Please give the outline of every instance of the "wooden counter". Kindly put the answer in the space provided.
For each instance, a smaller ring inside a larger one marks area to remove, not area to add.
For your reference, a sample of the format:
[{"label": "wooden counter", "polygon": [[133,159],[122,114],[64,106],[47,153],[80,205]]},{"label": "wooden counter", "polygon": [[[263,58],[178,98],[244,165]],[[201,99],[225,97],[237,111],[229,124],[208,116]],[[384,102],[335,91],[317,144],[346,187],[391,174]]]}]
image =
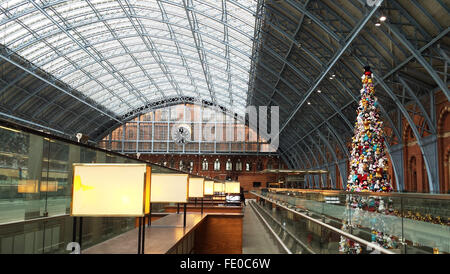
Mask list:
[{"label": "wooden counter", "polygon": [[[183,227],[183,214],[170,214],[152,222],[151,227],[146,227],[145,234],[145,254],[159,254],[176,253],[180,254],[197,253],[242,253],[242,228],[243,214],[239,213],[204,213],[203,215],[199,213],[187,213],[186,218],[186,227]],[[81,251],[82,254],[137,254],[138,240],[138,228],[137,228],[116,237]],[[201,236],[206,231],[213,231],[217,229],[217,220],[224,219],[220,224],[228,230],[233,231],[233,233],[228,240],[232,245],[232,249],[228,248],[224,249],[219,246],[223,246],[222,241],[227,239],[223,232],[221,237]],[[214,244],[217,239],[221,243]],[[231,218],[234,222],[228,223]],[[211,249],[210,247],[218,247]]]}]

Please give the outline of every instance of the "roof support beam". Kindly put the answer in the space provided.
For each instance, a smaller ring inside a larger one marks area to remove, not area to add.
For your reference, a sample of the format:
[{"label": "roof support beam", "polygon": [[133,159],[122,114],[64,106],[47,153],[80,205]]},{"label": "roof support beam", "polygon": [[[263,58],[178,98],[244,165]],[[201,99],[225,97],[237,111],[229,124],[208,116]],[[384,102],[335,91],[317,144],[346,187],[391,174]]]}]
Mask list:
[{"label": "roof support beam", "polygon": [[208,88],[210,92],[211,101],[215,104],[217,104],[216,94],[215,91],[211,76],[209,71],[209,67],[206,54],[204,50],[203,42],[202,41],[201,36],[198,32],[199,28],[194,9],[192,0],[183,0],[183,4],[189,23],[191,30],[196,46],[199,57],[205,77],[205,80],[207,84]]},{"label": "roof support beam", "polygon": [[[305,6],[302,6],[298,4],[298,3],[291,0],[286,0],[287,3],[305,15],[309,18],[315,23],[320,26],[323,30],[335,40],[339,42],[342,39],[338,36],[326,25],[315,16],[308,11]],[[272,0],[270,1],[273,2]]]},{"label": "roof support beam", "polygon": [[398,30],[396,26],[389,24],[388,26],[392,32],[400,41],[412,54],[416,59],[425,69],[430,75],[436,83],[441,89],[444,94],[450,102],[450,95],[447,84],[443,82],[432,66],[428,63],[418,50],[416,50],[409,40],[406,39],[402,33]]},{"label": "roof support beam", "polygon": [[405,107],[397,98],[394,93],[388,85],[382,80],[375,75],[374,74],[374,79],[379,82],[382,88],[389,94],[390,94],[394,101],[396,102],[397,106],[407,120],[421,150],[424,159],[427,172],[428,176],[428,180],[430,188],[430,193],[439,193],[439,177],[437,176],[438,172],[432,172],[432,168],[435,171],[437,168],[437,166],[432,166],[431,163],[435,161],[429,160],[429,156],[425,148],[425,145],[429,145],[424,143],[424,139],[421,136],[415,124],[413,118],[409,114]]},{"label": "roof support beam", "polygon": [[45,82],[51,86],[64,93],[71,97],[96,110],[116,121],[121,122],[117,118],[107,113],[88,103],[77,96],[73,95],[71,92],[67,91],[64,89],[37,74],[33,71],[21,65],[0,53],[0,58],[18,67],[37,78]]},{"label": "roof support beam", "polygon": [[[288,51],[285,55],[283,59],[283,65],[280,71],[279,76],[281,76],[286,67],[287,62],[289,55],[290,55],[295,44],[293,40],[290,41],[290,46]],[[303,13],[298,23],[295,31],[293,37],[296,37],[300,30],[304,20],[305,14]],[[271,93],[271,97],[272,99],[276,91],[276,89],[280,80],[280,77],[278,77],[277,81],[273,87],[273,89]],[[310,0],[307,0],[303,6],[306,10],[306,6],[309,4]],[[309,78],[305,77],[304,79],[309,85],[310,80]],[[303,76],[303,73],[299,74]],[[297,70],[295,67],[293,69]],[[269,53],[271,50],[270,48]],[[269,49],[268,46],[267,49]]]},{"label": "roof support beam", "polygon": [[375,13],[379,6],[375,6],[370,12],[370,13],[365,16],[354,29],[351,36],[346,40],[345,45],[341,49],[337,51],[333,58],[329,61],[326,68],[322,72],[319,76],[314,82],[314,83],[306,93],[289,117],[282,127],[280,128],[279,133],[280,134],[295,115],[303,105],[312,93],[317,87],[335,64],[362,30],[365,25],[371,18]]}]

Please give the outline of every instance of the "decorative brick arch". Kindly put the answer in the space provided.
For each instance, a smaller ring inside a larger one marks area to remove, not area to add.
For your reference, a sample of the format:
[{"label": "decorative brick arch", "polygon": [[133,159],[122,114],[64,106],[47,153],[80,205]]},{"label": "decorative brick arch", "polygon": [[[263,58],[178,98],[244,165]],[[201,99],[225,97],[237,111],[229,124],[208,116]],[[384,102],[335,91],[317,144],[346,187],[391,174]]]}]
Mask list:
[{"label": "decorative brick arch", "polygon": [[424,184],[428,184],[427,173],[422,152],[417,142],[416,136],[414,135],[411,127],[408,123],[404,123],[403,130],[403,135],[402,137],[404,145],[404,172],[405,191],[412,192],[420,192],[429,191],[429,186],[425,186]]},{"label": "decorative brick arch", "polygon": [[[447,107],[443,107],[439,115],[438,122],[438,133],[443,133],[441,132],[445,131],[445,122],[444,124],[446,117],[450,112],[450,106],[445,106]],[[449,124],[449,128],[450,130],[450,126]]]},{"label": "decorative brick arch", "polygon": [[446,133],[450,132],[450,122],[445,121],[450,119],[450,106],[446,106],[441,109],[439,114],[437,126],[438,126],[438,134],[439,136],[438,141],[439,149],[440,169],[440,185],[441,193],[450,193],[450,145],[449,138],[444,136]]}]

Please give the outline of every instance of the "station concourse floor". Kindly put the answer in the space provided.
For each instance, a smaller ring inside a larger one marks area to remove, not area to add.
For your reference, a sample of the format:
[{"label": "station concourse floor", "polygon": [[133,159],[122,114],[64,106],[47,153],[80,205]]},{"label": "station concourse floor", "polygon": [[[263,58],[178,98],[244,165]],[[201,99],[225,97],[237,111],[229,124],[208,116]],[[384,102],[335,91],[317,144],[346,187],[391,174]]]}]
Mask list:
[{"label": "station concourse floor", "polygon": [[249,204],[250,200],[246,200],[247,204],[244,209],[243,230],[243,239],[242,254],[281,254],[280,248],[278,246],[274,237],[270,233]]}]

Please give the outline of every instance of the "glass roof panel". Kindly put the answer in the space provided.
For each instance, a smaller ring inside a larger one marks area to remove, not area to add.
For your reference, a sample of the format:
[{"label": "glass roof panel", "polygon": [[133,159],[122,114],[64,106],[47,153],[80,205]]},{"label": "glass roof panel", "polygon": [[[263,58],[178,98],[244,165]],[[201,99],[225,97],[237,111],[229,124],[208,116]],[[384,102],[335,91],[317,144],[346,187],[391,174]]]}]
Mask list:
[{"label": "glass roof panel", "polygon": [[46,1],[6,0],[0,2],[1,10],[0,15],[1,43],[25,58],[92,99],[97,103],[119,116],[152,101],[159,100],[163,97],[180,96],[200,96],[201,99],[218,103],[230,109],[242,110],[246,103],[255,17],[257,0],[227,0],[223,1],[203,0],[161,0],[157,1],[131,0],[94,0]]}]

